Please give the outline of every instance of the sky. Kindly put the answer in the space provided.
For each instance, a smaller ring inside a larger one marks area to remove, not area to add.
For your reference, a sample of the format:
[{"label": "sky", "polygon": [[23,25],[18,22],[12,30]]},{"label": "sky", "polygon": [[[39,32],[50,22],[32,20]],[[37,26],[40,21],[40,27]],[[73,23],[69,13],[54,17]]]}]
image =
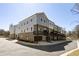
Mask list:
[{"label": "sky", "polygon": [[48,19],[52,21],[57,25],[64,28],[68,31],[73,30],[73,29],[75,26],[76,25],[79,23],[77,22],[79,18],[79,14],[72,13],[71,10],[73,8],[74,4],[72,3],[0,3],[0,29],[9,30],[10,23],[11,24],[15,25],[19,23],[18,22],[22,21],[23,19],[28,17],[34,14],[39,12],[43,12],[47,15]]}]

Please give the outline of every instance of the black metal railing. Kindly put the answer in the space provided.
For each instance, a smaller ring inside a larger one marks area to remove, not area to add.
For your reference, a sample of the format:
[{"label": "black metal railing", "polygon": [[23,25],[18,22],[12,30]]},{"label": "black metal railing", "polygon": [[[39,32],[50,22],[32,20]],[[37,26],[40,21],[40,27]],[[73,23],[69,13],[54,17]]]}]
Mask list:
[{"label": "black metal railing", "polygon": [[42,30],[44,31],[40,31],[36,32],[38,31],[33,31],[33,34],[36,35],[43,35],[48,36],[49,34],[50,33],[46,30]]}]

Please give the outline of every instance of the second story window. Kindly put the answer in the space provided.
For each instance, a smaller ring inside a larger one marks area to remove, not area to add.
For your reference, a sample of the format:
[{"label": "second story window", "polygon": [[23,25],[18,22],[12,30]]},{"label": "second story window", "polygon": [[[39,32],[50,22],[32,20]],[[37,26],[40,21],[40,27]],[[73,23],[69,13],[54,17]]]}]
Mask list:
[{"label": "second story window", "polygon": [[32,23],[32,18],[31,21]]},{"label": "second story window", "polygon": [[45,19],[44,22],[45,24]]},{"label": "second story window", "polygon": [[20,27],[19,28],[20,30]]},{"label": "second story window", "polygon": [[25,33],[25,28],[24,31]]},{"label": "second story window", "polygon": [[27,30],[28,32],[28,27]]},{"label": "second story window", "polygon": [[25,26],[25,23],[24,24]]},{"label": "second story window", "polygon": [[42,17],[41,20],[42,22]]},{"label": "second story window", "polygon": [[28,25],[28,20],[27,23]]},{"label": "second story window", "polygon": [[51,26],[51,23],[50,24]]},{"label": "second story window", "polygon": [[31,26],[31,30],[32,32],[32,28]]},{"label": "second story window", "polygon": [[22,24],[21,25],[22,27]]}]

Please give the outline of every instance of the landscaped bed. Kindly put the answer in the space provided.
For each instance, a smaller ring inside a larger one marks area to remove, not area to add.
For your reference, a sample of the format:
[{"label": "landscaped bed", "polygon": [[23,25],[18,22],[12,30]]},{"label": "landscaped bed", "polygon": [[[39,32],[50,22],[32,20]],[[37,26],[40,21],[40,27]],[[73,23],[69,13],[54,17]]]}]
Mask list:
[{"label": "landscaped bed", "polygon": [[67,55],[69,56],[79,56],[79,50],[77,50],[73,52],[69,54]]}]

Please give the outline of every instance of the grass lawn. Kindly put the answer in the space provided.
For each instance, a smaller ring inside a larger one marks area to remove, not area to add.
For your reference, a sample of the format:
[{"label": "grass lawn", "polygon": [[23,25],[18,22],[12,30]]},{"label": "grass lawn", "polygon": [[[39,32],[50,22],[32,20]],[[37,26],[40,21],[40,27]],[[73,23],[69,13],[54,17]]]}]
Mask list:
[{"label": "grass lawn", "polygon": [[69,54],[67,55],[69,56],[79,56],[79,50],[77,50],[73,52]]}]

